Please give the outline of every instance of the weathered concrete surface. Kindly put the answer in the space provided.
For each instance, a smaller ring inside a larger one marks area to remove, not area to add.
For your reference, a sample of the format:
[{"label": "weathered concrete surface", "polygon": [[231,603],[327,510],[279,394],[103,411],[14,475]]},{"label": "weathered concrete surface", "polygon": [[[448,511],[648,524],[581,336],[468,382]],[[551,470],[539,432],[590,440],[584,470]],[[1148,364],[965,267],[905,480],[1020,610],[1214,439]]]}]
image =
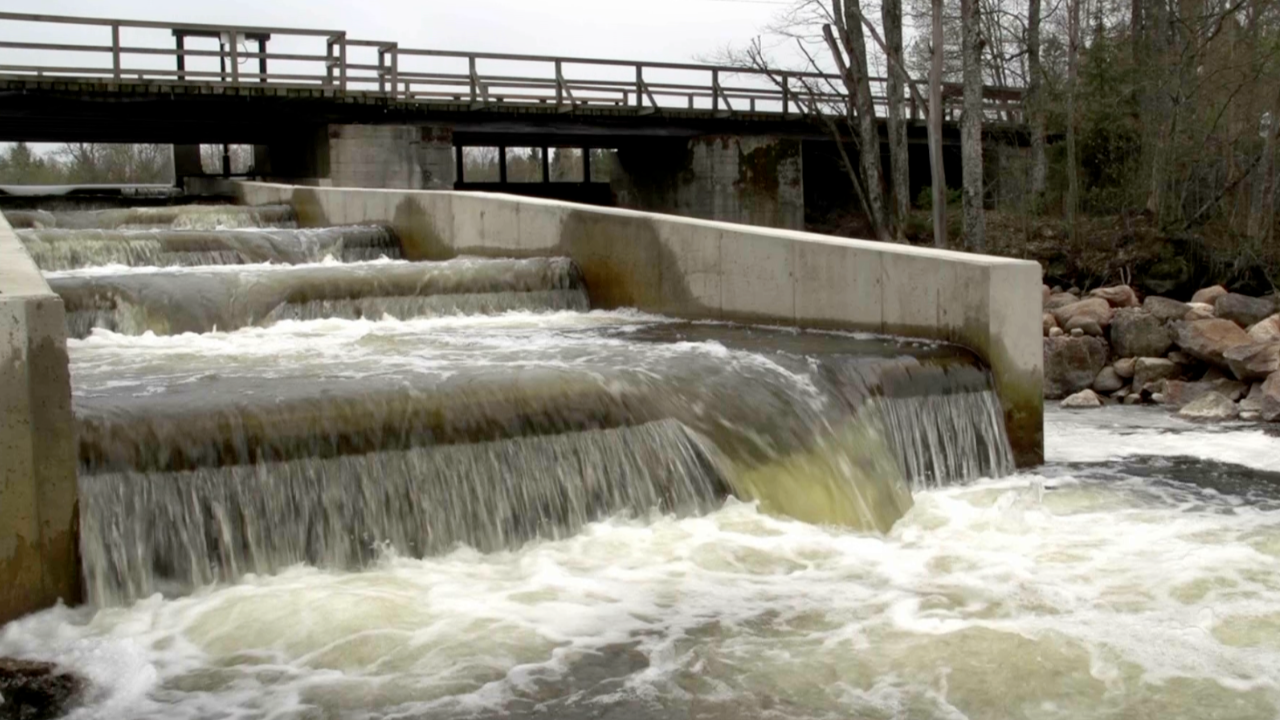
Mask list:
[{"label": "weathered concrete surface", "polygon": [[292,203],[303,225],[389,222],[397,229],[410,259],[442,259],[461,254],[489,256],[568,255],[584,272],[594,308],[629,307],[684,318],[718,319],[891,333],[956,342],[974,350],[990,364],[1005,408],[1010,436],[1021,467],[1043,461],[1043,425],[1040,268],[1031,262],[630,211],[486,193],[424,192],[302,187],[247,182],[239,184],[241,200],[247,204]]},{"label": "weathered concrete surface", "polygon": [[455,178],[455,162],[452,133],[449,128],[432,126],[344,125],[330,125],[328,133],[330,184],[343,187],[414,189],[453,189]]},{"label": "weathered concrete surface", "polygon": [[800,229],[804,227],[804,192],[801,141],[768,137],[708,136],[691,139],[660,139],[632,145],[619,150],[610,181],[619,206],[632,209],[777,228]]},{"label": "weathered concrete surface", "polygon": [[6,221],[0,216],[0,623],[53,604],[59,597],[69,603],[79,601],[79,575],[76,557],[77,494],[76,456],[62,300],[52,292]]}]

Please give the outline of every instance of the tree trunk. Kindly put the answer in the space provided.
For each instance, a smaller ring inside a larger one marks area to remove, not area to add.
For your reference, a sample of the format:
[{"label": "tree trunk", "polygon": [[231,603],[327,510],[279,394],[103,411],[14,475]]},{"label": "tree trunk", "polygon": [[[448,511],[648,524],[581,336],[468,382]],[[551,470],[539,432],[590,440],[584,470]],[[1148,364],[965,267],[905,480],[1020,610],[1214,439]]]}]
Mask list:
[{"label": "tree trunk", "polygon": [[877,239],[888,242],[893,238],[893,232],[887,210],[881,166],[879,134],[870,87],[870,76],[861,19],[859,0],[844,0],[845,13],[841,13],[841,0],[834,0],[833,5],[836,12],[837,28],[848,59],[848,66],[843,73],[857,119],[860,164],[862,169],[866,199],[872,215],[870,219]]},{"label": "tree trunk", "polygon": [[968,250],[985,251],[984,183],[982,137],[983,116],[982,101],[983,90],[981,58],[982,41],[979,22],[978,0],[962,0],[962,58],[964,86],[963,95],[964,108],[961,125],[962,145],[964,240]]},{"label": "tree trunk", "polygon": [[928,105],[928,121],[932,184],[933,219],[935,246],[944,248],[947,243],[946,212],[946,184],[941,143],[942,117],[943,112],[941,91],[943,62],[943,0],[931,0],[932,10],[932,23],[930,83],[930,97]]},{"label": "tree trunk", "polygon": [[1275,207],[1277,176],[1276,154],[1277,150],[1277,140],[1280,135],[1280,93],[1278,91],[1270,115],[1270,125],[1266,134],[1262,157],[1258,168],[1248,225],[1248,232],[1250,236],[1260,240],[1270,241],[1275,223]]},{"label": "tree trunk", "polygon": [[908,81],[903,72],[902,8],[901,0],[882,0],[882,16],[885,38],[888,49],[886,90],[888,98],[888,114],[887,125],[890,155],[895,236],[900,240],[904,237],[905,225],[910,206],[910,194],[909,155],[903,106],[905,85]]},{"label": "tree trunk", "polygon": [[1029,0],[1027,36],[1028,74],[1025,104],[1029,121],[1031,162],[1030,183],[1031,208],[1038,214],[1043,211],[1047,177],[1047,167],[1044,107],[1042,93],[1042,73],[1040,47],[1041,0]]},{"label": "tree trunk", "polygon": [[1066,131],[1068,188],[1066,202],[1066,211],[1069,230],[1073,240],[1077,239],[1076,218],[1079,202],[1079,189],[1075,106],[1076,102],[1078,69],[1080,0],[1068,0],[1068,70]]},{"label": "tree trunk", "polygon": [[1148,46],[1150,54],[1146,68],[1154,78],[1154,84],[1149,93],[1144,124],[1149,130],[1145,143],[1149,149],[1150,170],[1145,207],[1155,225],[1160,224],[1167,162],[1167,154],[1172,132],[1173,112],[1168,93],[1168,51],[1169,13],[1164,0],[1154,0],[1150,7],[1148,30],[1150,34]]}]

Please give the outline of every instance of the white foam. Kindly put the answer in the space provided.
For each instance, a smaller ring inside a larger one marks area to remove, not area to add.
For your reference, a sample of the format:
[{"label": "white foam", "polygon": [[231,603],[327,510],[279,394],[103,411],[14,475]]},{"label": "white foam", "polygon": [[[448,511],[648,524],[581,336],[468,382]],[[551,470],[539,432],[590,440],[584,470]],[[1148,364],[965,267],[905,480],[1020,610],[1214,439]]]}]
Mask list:
[{"label": "white foam", "polygon": [[1046,460],[1050,462],[1101,462],[1131,456],[1180,456],[1225,462],[1267,471],[1280,471],[1280,437],[1267,434],[1256,425],[1239,423],[1213,424],[1194,423],[1180,419],[1163,409],[1112,407],[1087,411],[1070,411],[1046,408]]},{"label": "white foam", "polygon": [[[595,703],[648,702],[677,708],[696,687],[711,704],[785,696],[792,707],[835,716],[859,708],[874,716],[913,706],[912,717],[993,717],[981,711],[1028,692],[1070,718],[1099,714],[1129,717],[1153,703],[1177,709],[1161,717],[1202,718],[1227,702],[1244,702],[1235,718],[1280,703],[1280,636],[1273,624],[1280,590],[1280,515],[1250,508],[1195,510],[1123,487],[1055,477],[1051,491],[1038,475],[920,494],[910,514],[885,538],[773,518],[734,500],[709,517],[617,519],[592,525],[578,536],[485,556],[467,549],[425,560],[391,556],[364,573],[329,573],[304,567],[175,600],[148,599],[131,608],[99,612],[54,610],[9,625],[0,637],[0,653],[52,659],[84,673],[108,689],[95,696],[93,717],[214,717],[232,707],[258,707],[255,718],[307,706],[336,715],[348,711],[414,715],[497,714],[517,698],[536,696],[620,652],[644,658],[639,668],[624,669]],[[110,703],[126,696],[134,704],[126,714]]]}]

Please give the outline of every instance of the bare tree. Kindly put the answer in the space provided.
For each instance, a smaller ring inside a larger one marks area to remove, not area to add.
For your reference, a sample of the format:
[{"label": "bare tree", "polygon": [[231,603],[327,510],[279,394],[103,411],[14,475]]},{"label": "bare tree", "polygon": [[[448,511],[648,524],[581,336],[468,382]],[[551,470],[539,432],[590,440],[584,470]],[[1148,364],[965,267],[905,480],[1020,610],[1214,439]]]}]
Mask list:
[{"label": "bare tree", "polygon": [[964,240],[967,248],[979,251],[985,250],[984,182],[982,136],[983,114],[982,39],[980,33],[979,0],[962,0],[963,68],[964,85],[961,130],[962,169],[963,173],[962,206],[964,226]]},{"label": "bare tree", "polygon": [[942,79],[944,46],[943,27],[943,0],[932,0],[932,54],[929,87],[930,91],[928,124],[932,180],[932,198],[935,245],[942,248],[946,245],[946,187],[941,142],[942,116]]},{"label": "bare tree", "polygon": [[864,184],[863,191],[873,230],[879,240],[888,241],[893,235],[884,200],[884,188],[881,168],[879,135],[870,88],[870,74],[861,22],[862,14],[857,0],[832,0],[832,16],[836,29],[834,33],[831,25],[824,25],[823,34],[846,89],[850,104],[849,116],[856,118],[859,142],[859,157]]},{"label": "bare tree", "polygon": [[1068,8],[1068,77],[1066,118],[1067,172],[1068,188],[1066,202],[1066,209],[1069,227],[1073,240],[1077,238],[1076,217],[1079,205],[1079,163],[1077,155],[1076,100],[1078,88],[1079,38],[1080,0],[1067,0]]},{"label": "bare tree", "polygon": [[888,99],[887,127],[890,153],[893,205],[893,218],[897,238],[902,239],[910,206],[910,185],[909,152],[903,108],[905,86],[908,82],[904,67],[902,28],[902,0],[882,0],[882,20],[884,31],[887,79],[886,88]]},{"label": "bare tree", "polygon": [[1029,124],[1031,163],[1029,186],[1032,207],[1035,212],[1042,212],[1047,181],[1046,128],[1043,89],[1043,71],[1041,65],[1041,0],[1029,0],[1026,39],[1027,62],[1028,68],[1024,105]]}]

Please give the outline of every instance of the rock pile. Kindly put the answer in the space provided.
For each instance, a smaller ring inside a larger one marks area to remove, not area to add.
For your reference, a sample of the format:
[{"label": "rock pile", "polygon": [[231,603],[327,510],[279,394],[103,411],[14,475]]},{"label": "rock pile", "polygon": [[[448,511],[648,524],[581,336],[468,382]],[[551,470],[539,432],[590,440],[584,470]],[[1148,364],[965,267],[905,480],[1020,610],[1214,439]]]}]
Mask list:
[{"label": "rock pile", "polygon": [[1280,297],[1273,295],[1259,298],[1233,293],[1220,285],[1198,291],[1188,303],[1153,295],[1141,300],[1130,286],[1099,288],[1087,293],[1043,286],[1044,390],[1046,399],[1064,399],[1064,407],[1086,408],[1114,404],[1164,404],[1188,418],[1280,422]]}]

